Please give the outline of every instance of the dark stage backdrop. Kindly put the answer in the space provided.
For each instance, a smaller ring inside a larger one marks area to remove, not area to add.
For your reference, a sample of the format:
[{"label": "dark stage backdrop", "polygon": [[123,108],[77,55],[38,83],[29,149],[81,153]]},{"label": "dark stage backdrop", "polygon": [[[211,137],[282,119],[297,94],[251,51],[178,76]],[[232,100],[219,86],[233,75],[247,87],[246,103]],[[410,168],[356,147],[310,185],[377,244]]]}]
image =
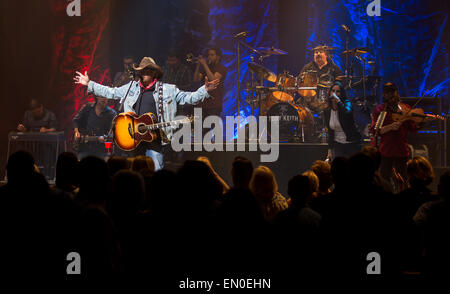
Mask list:
[{"label": "dark stage backdrop", "polygon": [[[110,0],[81,0],[81,16],[70,17],[65,13],[68,0],[26,1],[4,0],[0,3],[1,19],[1,97],[2,121],[0,129],[0,166],[5,166],[8,131],[14,129],[21,119],[30,99],[35,97],[40,99],[57,114],[61,128],[71,134],[71,119],[81,105],[91,98],[86,96],[84,87],[75,86],[72,80],[75,70],[87,71],[92,79],[109,85],[113,74],[121,69],[121,60],[124,55],[133,54],[138,61],[144,56],[152,56],[161,65],[165,63],[167,49],[174,47],[185,53],[201,54],[204,48],[212,46],[222,47],[224,54],[224,63],[229,71],[225,84],[226,89],[224,115],[237,115],[237,96],[236,45],[231,36],[242,31],[251,32],[245,41],[255,47],[275,47],[287,51],[288,55],[264,59],[264,65],[274,72],[289,71],[296,75],[303,65],[312,59],[311,47],[321,44],[328,44],[338,48],[333,60],[341,67],[345,62],[338,53],[345,47],[345,34],[339,25],[346,24],[351,30],[350,47],[361,46],[371,49],[366,59],[376,60],[375,73],[382,76],[384,81],[393,81],[397,83],[403,96],[440,96],[444,103],[444,111],[448,113],[449,95],[448,89],[450,82],[448,53],[450,44],[448,20],[449,2],[436,0],[381,0],[381,16],[367,16],[366,8],[369,1],[361,0],[317,1],[259,0],[134,0],[130,1]],[[247,66],[251,56],[251,51],[243,47],[241,53],[241,73],[242,89],[251,77]],[[242,101],[241,114],[250,115],[250,107]],[[355,73],[360,72],[361,63],[355,60]],[[242,90],[242,100],[246,99],[246,92]]]}]

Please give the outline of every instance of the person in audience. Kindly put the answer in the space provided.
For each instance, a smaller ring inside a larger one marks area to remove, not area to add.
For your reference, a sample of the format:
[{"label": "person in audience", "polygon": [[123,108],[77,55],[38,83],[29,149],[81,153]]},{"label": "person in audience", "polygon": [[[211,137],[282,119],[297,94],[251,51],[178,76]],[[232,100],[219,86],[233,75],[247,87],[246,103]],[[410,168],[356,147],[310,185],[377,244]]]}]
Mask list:
[{"label": "person in audience", "polygon": [[208,158],[204,156],[201,156],[197,158],[197,160],[203,162],[207,165],[211,172],[219,183],[222,185],[223,189],[223,193],[225,193],[230,190],[230,188],[229,186],[223,179],[214,169],[209,159],[210,158]]},{"label": "person in audience", "polygon": [[108,159],[107,164],[110,178],[111,177],[112,178],[115,174],[117,172],[121,170],[125,170],[130,168],[130,166],[129,162],[127,158],[121,156],[113,155]]},{"label": "person in audience", "polygon": [[312,192],[311,196],[312,196],[311,198],[307,200],[309,204],[313,199],[317,197],[320,183],[319,184],[319,179],[318,177],[313,171],[309,170],[304,172],[303,171],[302,175],[307,176],[310,182]]},{"label": "person in audience", "polygon": [[143,179],[141,175],[135,171],[129,170],[122,170],[115,174],[112,180],[112,192],[111,197],[108,197],[107,202],[107,210],[114,222],[118,230],[121,232],[122,226],[126,226],[126,221],[131,221],[140,209],[142,205],[144,197],[145,188]]},{"label": "person in audience", "polygon": [[[288,245],[290,264],[294,265],[295,272],[288,270],[286,275],[292,278],[298,274],[306,273],[313,276],[320,274],[321,264],[320,256],[322,256],[320,230],[321,217],[319,213],[310,208],[307,201],[312,198],[312,186],[308,177],[303,175],[296,175],[288,181],[288,194],[292,202],[288,209],[280,212],[275,219],[274,223],[275,225],[275,240]],[[282,262],[279,267],[284,267]]]},{"label": "person in audience", "polygon": [[178,178],[177,187],[180,191],[176,195],[177,199],[175,201],[178,207],[180,215],[188,214],[186,221],[190,221],[197,222],[203,219],[208,219],[213,214],[217,204],[223,193],[223,186],[206,163],[198,160],[187,160],[179,170],[178,169],[177,176]]},{"label": "person in audience", "polygon": [[[445,172],[440,178],[438,189],[439,199],[428,188],[434,177],[433,167],[425,157],[417,156],[407,161],[407,188],[395,196],[386,191],[376,180],[376,170],[379,165],[377,149],[370,148],[349,158],[336,157],[327,168],[323,162],[315,162],[309,171],[291,178],[288,183],[289,207],[285,198],[280,194],[274,173],[267,167],[262,165],[253,170],[252,163],[243,157],[236,157],[232,164],[233,187],[225,193],[223,184],[207,158],[186,161],[178,171],[161,170],[147,175],[148,161],[144,156],[134,159],[131,170],[126,158],[112,157],[107,163],[90,155],[79,162],[73,153],[62,153],[58,158],[56,175],[56,188],[52,190],[43,175],[36,172],[33,156],[22,150],[11,154],[6,165],[7,183],[0,187],[0,223],[2,227],[2,241],[6,248],[1,257],[1,267],[13,275],[24,275],[23,268],[29,263],[30,255],[26,252],[40,252],[32,259],[42,265],[36,276],[68,278],[65,274],[67,252],[75,251],[81,254],[82,270],[77,279],[89,279],[119,277],[151,277],[158,280],[165,275],[184,274],[192,269],[192,263],[208,270],[254,272],[266,271],[290,279],[300,275],[367,278],[368,253],[377,252],[381,257],[381,275],[375,278],[405,277],[445,278],[449,276],[450,246],[448,235],[450,227],[450,172]],[[267,254],[268,248],[278,248],[279,244],[285,244],[285,255]],[[335,184],[333,191],[314,198],[314,192],[328,190],[331,182]],[[176,270],[166,264],[177,264]],[[74,197],[64,197],[69,191]]]},{"label": "person in audience", "polygon": [[266,166],[260,165],[254,170],[252,178],[250,182],[250,189],[258,201],[262,212],[266,221],[272,223],[277,214],[284,210],[288,208],[288,204],[285,197],[278,192],[278,185],[275,177],[272,171]]},{"label": "person in audience", "polygon": [[[326,213],[322,225],[326,237],[325,244],[333,244],[333,247],[327,247],[328,262],[342,264],[338,275],[358,277],[366,276],[366,272],[360,270],[362,265],[367,265],[366,257],[371,252],[376,252],[382,256],[383,262],[382,276],[391,276],[395,271],[395,251],[393,247],[395,238],[395,222],[392,194],[386,192],[374,183],[375,163],[370,157],[362,153],[358,153],[350,157],[346,165],[347,171],[343,189],[333,196],[333,204]],[[337,188],[341,186],[338,179]]]},{"label": "person in audience", "polygon": [[74,192],[78,185],[77,181],[78,173],[78,166],[79,162],[77,157],[74,153],[70,152],[64,152],[59,155],[57,160],[56,171],[55,184],[56,188],[62,191],[68,192],[70,193]]},{"label": "person in audience", "polygon": [[393,190],[391,184],[381,176],[379,169],[381,164],[381,154],[378,148],[374,146],[368,145],[362,148],[361,152],[366,155],[370,157],[373,161],[375,165],[376,170],[374,176],[374,182],[377,186],[381,187],[387,192],[393,192]]},{"label": "person in audience", "polygon": [[[50,277],[63,278],[65,271],[59,271],[67,255],[69,249],[73,249],[77,244],[72,236],[76,236],[76,227],[71,225],[76,218],[72,210],[70,198],[64,199],[52,193],[44,176],[34,170],[34,157],[27,151],[18,151],[11,154],[8,160],[6,168],[8,181],[6,185],[0,187],[0,220],[2,235],[2,253],[0,257],[2,262],[0,267],[5,278],[29,278]],[[39,271],[24,272],[23,270],[29,263],[31,259],[39,265]]]},{"label": "person in audience", "polygon": [[291,204],[289,208],[279,213],[277,217],[277,221],[286,225],[293,225],[301,229],[318,229],[320,224],[321,218],[320,214],[311,209],[308,204],[308,200],[311,199],[313,193],[312,186],[308,177],[304,175],[296,175],[288,182],[288,194],[291,200]]},{"label": "person in audience", "polygon": [[418,210],[414,216],[413,220],[423,233],[423,238],[424,270],[425,277],[429,279],[447,279],[450,273],[448,265],[450,261],[450,253],[449,251],[450,245],[448,233],[450,228],[450,207],[449,203],[450,195],[450,172],[446,171],[440,178],[438,186],[438,191],[439,199],[437,200],[424,203]]},{"label": "person in audience", "polygon": [[395,199],[396,210],[396,214],[399,226],[398,231],[398,239],[399,247],[403,249],[399,251],[399,255],[401,270],[408,272],[420,272],[422,250],[421,245],[420,233],[413,221],[413,217],[421,205],[428,201],[437,200],[428,187],[434,178],[434,174],[433,169],[429,161],[425,158],[421,156],[417,156],[407,161],[407,182],[409,187],[398,194]]},{"label": "person in audience", "polygon": [[131,170],[138,172],[140,172],[145,169],[145,172],[149,172],[151,175],[155,170],[155,165],[153,160],[151,157],[142,155],[137,155],[139,156],[136,156],[131,166]]},{"label": "person in audience", "polygon": [[84,266],[82,272],[83,277],[92,279],[111,277],[121,271],[120,260],[120,248],[114,226],[112,221],[106,210],[106,200],[108,195],[110,195],[110,179],[106,162],[99,158],[92,156],[87,156],[80,161],[79,166],[79,191],[75,198],[81,210],[79,226],[80,236],[80,248]]},{"label": "person in audience", "polygon": [[29,152],[20,150],[13,153],[9,156],[6,168],[7,182],[7,186],[20,186],[24,184],[31,177],[35,171],[35,162],[33,156]]},{"label": "person in audience", "polygon": [[165,218],[170,216],[169,212],[174,209],[173,204],[176,198],[175,194],[176,192],[176,186],[172,184],[176,181],[176,176],[175,172],[168,170],[163,169],[155,172],[152,176],[149,184],[146,188],[149,196],[148,201],[149,210],[150,210],[153,216],[160,218]]},{"label": "person in audience", "polygon": [[332,180],[331,171],[331,167],[329,163],[325,161],[320,160],[316,160],[311,167],[311,169],[317,176],[319,180],[319,185],[317,194],[317,198],[327,194],[331,192]]},{"label": "person in audience", "polygon": [[249,189],[249,184],[252,177],[253,171],[253,165],[251,161],[241,156],[237,156],[234,160],[232,164],[231,172],[231,176],[233,183],[233,187],[236,188],[240,188]]},{"label": "person in audience", "polygon": [[323,195],[319,197],[313,198],[310,204],[311,208],[316,211],[325,219],[329,214],[330,210],[332,210],[335,204],[336,199],[340,197],[341,193],[343,193],[346,186],[347,181],[349,181],[348,174],[347,163],[347,159],[344,157],[336,157],[332,162],[330,169],[330,173],[334,187],[333,191],[327,194]]},{"label": "person in audience", "polygon": [[140,173],[132,170],[121,170],[115,174],[112,180],[112,192],[106,203],[107,211],[112,220],[120,242],[121,256],[121,264],[126,272],[130,272],[139,258],[139,246],[140,236],[143,232],[140,222],[141,221],[139,213],[142,207],[144,201],[145,189],[144,180]]}]

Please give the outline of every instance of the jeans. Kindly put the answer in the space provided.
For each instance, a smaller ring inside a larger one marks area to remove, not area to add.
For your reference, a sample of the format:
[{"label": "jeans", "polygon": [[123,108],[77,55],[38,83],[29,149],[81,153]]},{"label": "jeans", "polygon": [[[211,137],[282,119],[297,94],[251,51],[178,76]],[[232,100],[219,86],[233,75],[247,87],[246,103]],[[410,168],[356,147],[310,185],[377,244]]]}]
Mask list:
[{"label": "jeans", "polygon": [[164,168],[164,155],[162,152],[154,151],[156,150],[147,149],[145,153],[145,155],[152,158],[154,162],[155,166],[155,171],[157,171]]}]

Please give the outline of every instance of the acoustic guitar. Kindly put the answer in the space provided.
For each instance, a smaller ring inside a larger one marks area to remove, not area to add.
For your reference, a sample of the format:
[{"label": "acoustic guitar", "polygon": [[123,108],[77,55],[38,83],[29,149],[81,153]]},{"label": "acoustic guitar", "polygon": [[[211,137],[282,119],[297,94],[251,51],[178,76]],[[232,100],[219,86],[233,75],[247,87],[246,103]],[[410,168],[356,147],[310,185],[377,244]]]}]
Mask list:
[{"label": "acoustic guitar", "polygon": [[189,117],[182,119],[167,122],[155,123],[155,115],[152,113],[146,113],[140,116],[131,112],[118,114],[113,121],[114,127],[114,139],[118,147],[126,151],[135,150],[142,141],[151,142],[157,138],[157,131],[161,131],[162,128],[170,126],[175,127],[181,124],[191,123],[193,121],[193,117]]}]

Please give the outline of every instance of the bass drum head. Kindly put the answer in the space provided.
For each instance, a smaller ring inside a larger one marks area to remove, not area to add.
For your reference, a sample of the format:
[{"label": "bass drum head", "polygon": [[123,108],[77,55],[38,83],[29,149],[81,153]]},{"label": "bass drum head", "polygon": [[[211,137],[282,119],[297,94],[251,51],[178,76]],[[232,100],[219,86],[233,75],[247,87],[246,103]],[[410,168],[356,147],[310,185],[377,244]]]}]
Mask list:
[{"label": "bass drum head", "polygon": [[287,103],[283,102],[284,103],[278,103],[274,105],[268,110],[267,115],[269,120],[268,124],[268,128],[269,134],[271,134],[270,125],[271,117],[275,116],[279,116],[279,141],[287,141],[291,139],[296,135],[301,136],[308,136],[312,130],[313,124],[313,118],[311,114],[307,109]]}]

